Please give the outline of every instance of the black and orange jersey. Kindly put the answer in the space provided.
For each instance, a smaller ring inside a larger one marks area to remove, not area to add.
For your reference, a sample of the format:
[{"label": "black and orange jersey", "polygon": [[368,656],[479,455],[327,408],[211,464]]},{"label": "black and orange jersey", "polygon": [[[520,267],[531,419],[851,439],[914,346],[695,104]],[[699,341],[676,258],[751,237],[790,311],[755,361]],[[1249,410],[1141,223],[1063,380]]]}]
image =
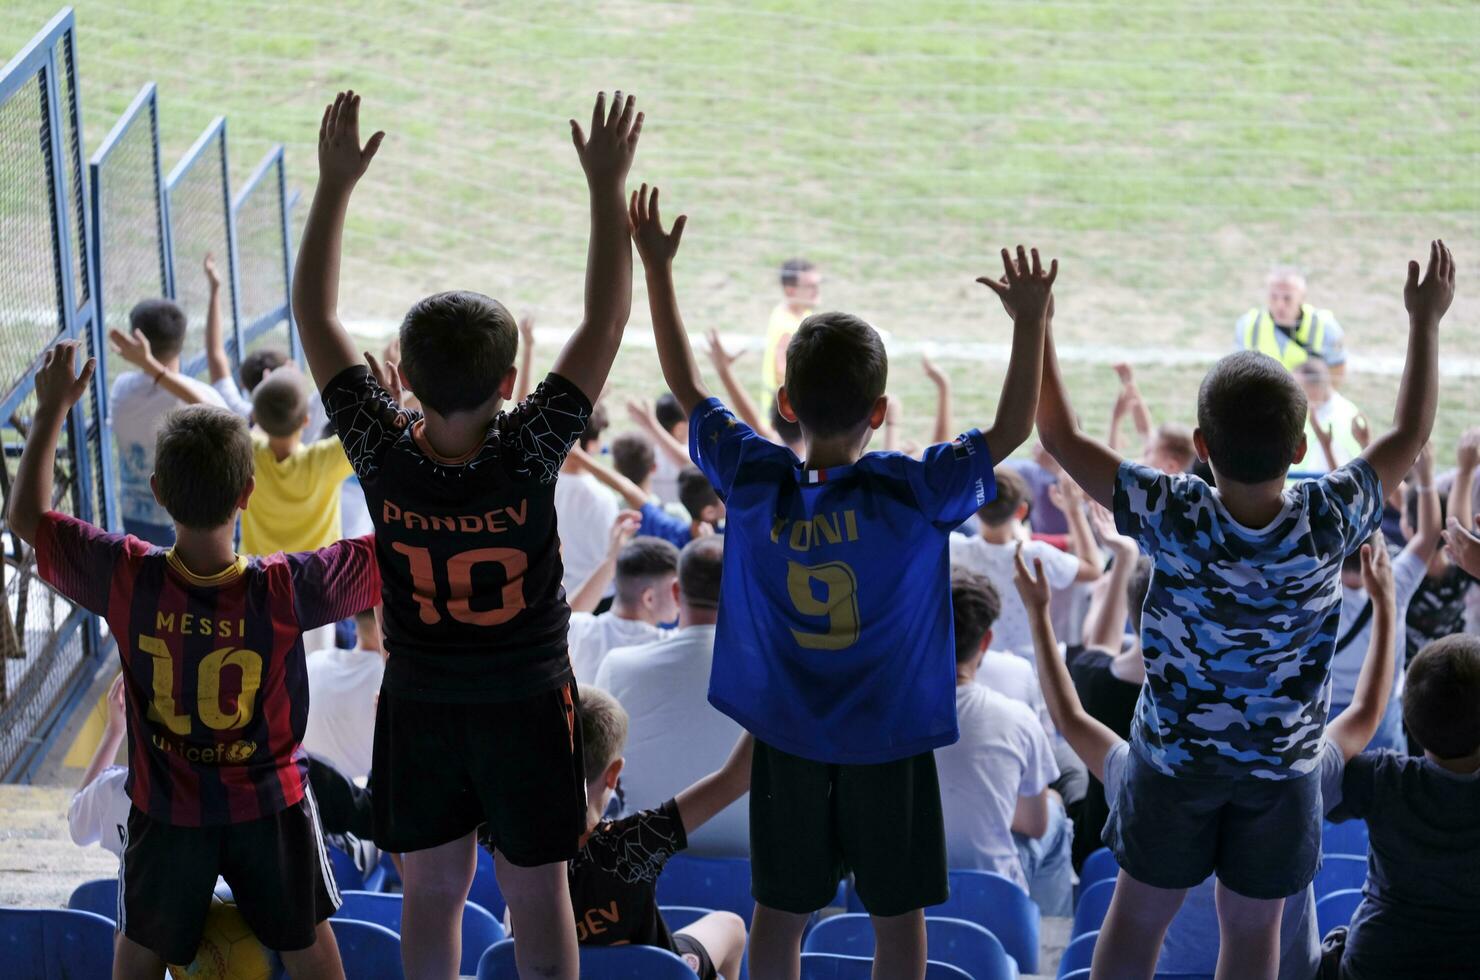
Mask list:
[{"label": "black and orange jersey", "polygon": [[492,420],[483,443],[461,459],[440,458],[424,439],[422,416],[399,407],[364,366],[347,368],[322,389],[324,404],[360,480],[376,531],[376,552],[382,576],[387,663],[385,688],[405,698],[446,702],[511,701],[558,687],[571,678],[565,642],[570,611],[564,594],[554,498],[555,483],[566,454],[585,427],[592,406],[578,387],[551,373],[525,401]]}]

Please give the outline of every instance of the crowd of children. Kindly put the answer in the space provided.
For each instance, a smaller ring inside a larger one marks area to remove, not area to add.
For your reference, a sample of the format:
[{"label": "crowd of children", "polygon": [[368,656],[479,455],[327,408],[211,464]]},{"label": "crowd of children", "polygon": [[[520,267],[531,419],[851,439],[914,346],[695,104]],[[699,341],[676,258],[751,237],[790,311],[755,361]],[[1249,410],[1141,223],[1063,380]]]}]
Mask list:
[{"label": "crowd of children", "polygon": [[[68,815],[77,843],[99,842],[121,856],[116,977],[150,977],[193,958],[217,876],[225,878],[246,921],[297,978],[344,976],[328,918],[339,904],[324,832],[352,829],[397,856],[404,891],[400,936],[407,977],[454,977],[478,846],[492,853],[522,976],[577,977],[579,944],[643,943],[673,950],[701,977],[796,977],[804,930],[848,877],[875,930],[874,977],[924,976],[927,909],[946,900],[948,868],[990,869],[1018,884],[1050,915],[1070,915],[1076,868],[1104,841],[1121,870],[1093,959],[1097,979],[1187,968],[1228,977],[1314,977],[1321,964],[1310,887],[1321,856],[1322,817],[1367,819],[1372,841],[1366,894],[1347,932],[1339,976],[1438,975],[1480,963],[1480,637],[1463,632],[1480,565],[1473,496],[1480,430],[1467,433],[1445,478],[1429,445],[1437,401],[1440,324],[1454,294],[1454,259],[1440,241],[1407,274],[1408,356],[1390,430],[1350,425],[1354,449],[1338,448],[1310,393],[1331,382],[1250,351],[1222,358],[1201,383],[1195,430],[1154,422],[1129,367],[1117,366],[1121,388],[1105,443],[1084,433],[1058,368],[1053,332],[1058,265],[1019,245],[980,281],[1006,310],[1012,345],[994,419],[955,435],[948,375],[926,360],[938,397],[932,446],[895,452],[888,355],[874,326],[848,313],[813,313],[788,326],[761,414],[716,332],[705,348],[727,400],[710,395],[679,311],[675,267],[687,217],[663,225],[657,187],[626,185],[645,120],[630,95],[598,96],[588,125],[569,123],[592,213],[583,318],[542,379],[534,378],[534,328],[479,292],[441,292],[415,302],[386,356],[360,355],[337,316],[345,215],[385,135],[360,136],[360,96],[345,91],[323,112],[318,177],[292,288],[307,375],[279,352],[257,351],[231,377],[214,297],[205,336],[210,386],[181,373],[186,315],[167,300],[141,301],[113,346],[132,366],[111,392],[126,535],[110,534],[50,510],[53,456],[64,418],[92,377],[69,341],[47,353],[36,379],[37,411],[10,496],[9,529],[34,546],[42,578],[108,623],[124,672],[110,691],[107,733]],[[672,931],[658,909],[655,884],[668,857],[686,848],[750,858],[754,919],[717,912]],[[602,396],[630,314],[634,249],[641,260],[665,393],[625,406],[633,427],[610,438]],[[356,627],[341,649],[304,638],[349,619]],[[787,288],[818,288],[813,266],[788,262]],[[1128,414],[1142,443],[1130,459],[1115,450]],[[1290,480],[1317,450],[1319,478]],[[1031,459],[1010,460],[1037,427]],[[128,767],[108,765],[126,741]]]}]

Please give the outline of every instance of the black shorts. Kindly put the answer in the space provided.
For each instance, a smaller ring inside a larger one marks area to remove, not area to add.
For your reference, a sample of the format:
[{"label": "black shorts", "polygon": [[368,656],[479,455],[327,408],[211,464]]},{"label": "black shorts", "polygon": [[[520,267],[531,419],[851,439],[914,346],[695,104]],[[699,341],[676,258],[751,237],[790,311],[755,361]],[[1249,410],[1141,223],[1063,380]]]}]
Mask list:
[{"label": "black shorts", "polygon": [[585,830],[586,799],[581,732],[575,718],[579,703],[574,683],[517,701],[490,703],[432,703],[401,698],[382,688],[376,716],[371,784],[375,843],[386,851],[409,852],[447,844],[481,827],[484,839],[514,865],[532,867],[574,859]]},{"label": "black shorts", "polygon": [[898,915],[945,902],[948,896],[946,846],[938,779],[933,752],[887,763],[856,765],[818,763],[755,741],[750,802],[753,896],[759,903],[780,911],[805,914],[821,909],[834,898],[840,880],[851,870],[860,900],[869,913],[880,916]]},{"label": "black shorts", "polygon": [[702,944],[692,936],[681,931],[673,934],[672,938],[677,953],[695,972],[700,980],[716,980],[718,974],[711,957]]},{"label": "black shorts", "polygon": [[157,821],[131,807],[120,870],[119,927],[129,939],[153,951],[172,964],[187,965],[196,957],[218,875],[230,885],[238,909],[259,940],[270,949],[289,952],[313,946],[316,926],[334,913],[340,901],[329,864],[312,794],[306,787],[304,800],[271,816],[242,823],[200,827],[181,827]]},{"label": "black shorts", "polygon": [[1220,882],[1239,895],[1256,899],[1279,899],[1302,891],[1313,879],[1319,865],[1322,823],[1319,772],[1282,780],[1247,778],[1196,778],[1167,776],[1145,761],[1130,748],[1121,787],[1105,787],[1111,808],[1102,837],[1122,869],[1141,883],[1167,889],[1191,888],[1215,872]]}]

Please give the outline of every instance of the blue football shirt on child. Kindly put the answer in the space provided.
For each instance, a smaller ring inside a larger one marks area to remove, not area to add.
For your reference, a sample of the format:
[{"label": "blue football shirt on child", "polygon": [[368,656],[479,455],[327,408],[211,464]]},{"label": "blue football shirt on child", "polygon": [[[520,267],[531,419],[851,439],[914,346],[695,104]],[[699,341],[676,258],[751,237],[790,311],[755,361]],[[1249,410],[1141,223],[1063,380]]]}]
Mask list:
[{"label": "blue football shirt on child", "polygon": [[950,601],[949,533],[995,494],[990,452],[981,432],[973,430],[951,443],[930,447],[922,460],[891,452],[867,454],[851,465],[807,471],[791,451],[760,438],[714,398],[695,408],[690,425],[690,455],[726,503],[727,519],[720,606],[708,700],[763,741],[787,753],[824,763],[871,764],[906,758],[957,741],[954,640]]}]

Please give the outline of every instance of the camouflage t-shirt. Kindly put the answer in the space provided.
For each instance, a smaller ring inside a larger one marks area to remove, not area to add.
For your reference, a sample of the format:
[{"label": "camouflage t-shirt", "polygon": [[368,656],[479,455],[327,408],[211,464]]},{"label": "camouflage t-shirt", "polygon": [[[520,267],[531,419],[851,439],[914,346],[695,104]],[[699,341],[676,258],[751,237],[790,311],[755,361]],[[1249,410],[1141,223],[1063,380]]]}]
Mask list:
[{"label": "camouflage t-shirt", "polygon": [[1230,516],[1209,484],[1194,476],[1173,476],[1127,461],[1119,469],[1114,502],[1117,527],[1153,559],[1153,573],[1143,612],[1142,637],[1147,676],[1138,703],[1130,743],[1153,767],[1171,776],[1249,776],[1268,779],[1290,778],[1316,770],[1330,696],[1329,673],[1338,631],[1341,560],[1379,527],[1383,495],[1377,474],[1360,458],[1317,480],[1299,482],[1285,491],[1283,510],[1263,529],[1246,528]]}]

